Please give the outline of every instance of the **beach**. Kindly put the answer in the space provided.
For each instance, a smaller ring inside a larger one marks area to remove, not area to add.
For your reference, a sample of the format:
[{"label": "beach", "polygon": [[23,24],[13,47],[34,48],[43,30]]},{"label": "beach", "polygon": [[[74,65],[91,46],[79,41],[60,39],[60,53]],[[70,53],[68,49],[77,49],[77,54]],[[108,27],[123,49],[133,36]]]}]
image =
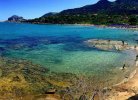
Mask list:
[{"label": "beach", "polygon": [[123,81],[118,84],[117,84],[112,87],[111,86],[111,90],[109,94],[109,95],[106,100],[137,100],[138,98],[137,99],[135,98],[138,92],[138,67],[136,67],[136,69],[131,73],[129,77],[126,77]]},{"label": "beach", "polygon": [[[106,100],[137,100],[138,98],[137,93],[138,95],[138,67],[137,63],[138,61],[136,60],[135,59],[135,63],[133,67],[136,68],[128,75],[130,76],[125,76],[125,77],[122,81],[117,84],[114,85],[110,87],[108,87],[107,91],[109,92],[108,97],[107,95]],[[136,53],[137,54],[138,52],[137,47],[136,49],[135,47]],[[122,73],[123,71],[124,70],[127,70],[127,68],[125,69],[122,70]],[[130,48],[133,49],[135,48]],[[137,57],[136,58],[137,60]]]}]

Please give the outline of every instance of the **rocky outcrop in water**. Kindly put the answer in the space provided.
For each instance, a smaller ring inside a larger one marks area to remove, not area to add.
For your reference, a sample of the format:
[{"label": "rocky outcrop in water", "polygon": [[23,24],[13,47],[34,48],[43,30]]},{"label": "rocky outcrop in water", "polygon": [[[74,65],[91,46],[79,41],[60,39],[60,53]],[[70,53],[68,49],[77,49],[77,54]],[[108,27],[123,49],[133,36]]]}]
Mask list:
[{"label": "rocky outcrop in water", "polygon": [[107,40],[101,40],[95,39],[91,39],[89,40],[88,40],[84,42],[87,46],[99,49],[104,50],[122,50],[129,49],[130,48],[128,44],[126,42],[122,41]]}]

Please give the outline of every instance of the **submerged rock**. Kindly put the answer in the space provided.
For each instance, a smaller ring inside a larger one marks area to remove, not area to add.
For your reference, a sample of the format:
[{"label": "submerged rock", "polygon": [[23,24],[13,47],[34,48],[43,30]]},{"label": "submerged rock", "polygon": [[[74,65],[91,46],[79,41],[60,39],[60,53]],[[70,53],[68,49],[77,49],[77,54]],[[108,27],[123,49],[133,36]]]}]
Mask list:
[{"label": "submerged rock", "polygon": [[19,76],[15,76],[14,78],[13,76],[13,81],[21,81],[20,77]]},{"label": "submerged rock", "polygon": [[62,100],[60,96],[61,95],[53,94],[46,94],[48,95],[43,95],[37,96],[33,99],[37,100]]},{"label": "submerged rock", "polygon": [[[43,98],[41,99],[48,100],[46,99],[53,100],[61,100],[60,98],[61,94],[60,94],[62,90],[66,89],[66,87],[71,87],[74,81],[75,80],[77,79],[74,74],[62,73],[57,73],[53,72],[49,73],[49,70],[46,68],[28,61],[22,60],[11,59],[0,57],[0,95],[0,99],[4,97],[4,99],[13,98],[23,98],[27,95],[33,95],[32,98],[37,94],[38,96],[38,94],[42,95],[38,97],[38,99]],[[65,91],[64,93],[66,93]]]},{"label": "submerged rock", "polygon": [[81,95],[79,99],[80,100],[88,100],[85,95]]},{"label": "submerged rock", "polygon": [[0,68],[0,77],[2,77],[2,70]]},{"label": "submerged rock", "polygon": [[48,89],[45,94],[55,94],[57,90],[52,88],[50,89]]},{"label": "submerged rock", "polygon": [[108,40],[103,40],[95,39],[91,39],[83,42],[87,45],[87,46],[99,49],[104,50],[124,50],[129,49],[129,47],[128,43],[127,43],[123,41]]},{"label": "submerged rock", "polygon": [[2,47],[0,47],[0,52],[4,51],[5,49]]},{"label": "submerged rock", "polygon": [[16,44],[10,45],[7,47],[14,50],[18,50],[23,49],[28,47],[28,44],[23,43],[21,44]]},{"label": "submerged rock", "polygon": [[17,89],[15,90],[20,90],[20,92],[26,94],[30,93],[32,94],[38,92],[42,93],[43,90],[42,89],[46,87],[48,87],[49,83],[47,82],[44,74],[48,72],[48,69],[35,64],[33,64],[29,62],[22,60],[16,60],[4,58],[1,58],[0,61],[0,91],[0,95],[3,94],[10,93],[11,97],[13,94],[18,96],[18,92],[14,92],[15,88]]}]

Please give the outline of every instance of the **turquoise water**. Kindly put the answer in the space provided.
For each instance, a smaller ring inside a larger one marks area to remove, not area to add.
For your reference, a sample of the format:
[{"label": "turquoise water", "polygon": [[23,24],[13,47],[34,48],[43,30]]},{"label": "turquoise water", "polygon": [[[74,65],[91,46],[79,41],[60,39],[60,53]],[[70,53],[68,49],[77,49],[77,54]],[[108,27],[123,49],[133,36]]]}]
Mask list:
[{"label": "turquoise water", "polygon": [[[130,44],[137,44],[138,35],[138,31],[120,29],[102,28],[100,28],[92,26],[86,26],[64,25],[40,25],[28,24],[6,23],[0,23],[0,52],[1,56],[3,56],[13,58],[29,60],[33,62],[41,65],[50,69],[50,71],[68,73],[82,74],[87,75],[85,74],[92,75],[98,75],[105,76],[105,73],[108,73],[108,75],[110,71],[112,76],[114,75],[115,76],[120,74],[120,67],[121,67],[125,64],[129,67],[133,65],[134,59],[136,54],[130,51],[116,52],[111,52],[103,51],[88,47],[82,42],[88,39],[103,39],[122,40],[127,42]],[[115,74],[112,74],[112,72],[115,72]]]}]

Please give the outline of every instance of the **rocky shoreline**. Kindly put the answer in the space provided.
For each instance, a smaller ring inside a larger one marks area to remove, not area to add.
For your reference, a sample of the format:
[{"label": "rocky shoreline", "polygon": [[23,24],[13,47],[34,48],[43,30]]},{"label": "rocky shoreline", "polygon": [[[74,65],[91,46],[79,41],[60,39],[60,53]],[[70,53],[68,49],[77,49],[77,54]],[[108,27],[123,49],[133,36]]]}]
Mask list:
[{"label": "rocky shoreline", "polygon": [[[138,83],[137,79],[138,75],[137,70],[138,70],[137,68],[138,64],[137,64],[138,62],[137,55],[136,58],[134,66],[136,66],[136,69],[128,76],[122,81],[119,83],[107,88],[108,89],[105,89],[107,93],[107,90],[109,94],[108,95],[105,100],[124,100],[128,99],[129,100],[134,100],[130,98],[134,98],[137,93],[138,89],[138,87],[137,83]],[[90,47],[92,48],[96,48],[101,50],[110,51],[115,51],[132,50],[136,50],[134,51],[138,52],[138,47],[135,45],[130,45],[124,41],[112,40],[104,40],[94,39],[90,39],[86,41],[84,41],[84,45],[85,44]],[[121,69],[122,71],[127,69],[123,66]],[[130,85],[131,83],[131,87]],[[132,97],[133,95],[134,97]]]},{"label": "rocky shoreline", "polygon": [[[48,69],[44,67],[37,64],[33,64],[32,62],[24,60],[11,59],[3,57],[0,57],[0,99],[3,100],[13,99],[22,100],[73,100],[81,98],[84,94],[88,98],[90,97],[92,92],[94,91],[92,90],[98,86],[99,85],[93,85],[93,82],[91,82],[91,78],[95,82],[94,77],[87,78],[84,76],[78,76],[74,74],[68,73],[58,73],[52,72]],[[98,89],[102,89],[103,87],[99,86]]]},{"label": "rocky shoreline", "polygon": [[[84,26],[93,26],[103,28],[111,28],[124,29],[129,29],[136,30],[137,32],[138,28],[138,25],[115,25],[117,24],[113,25],[102,25],[88,24],[53,24],[56,25],[71,25]],[[51,23],[47,23],[33,22],[34,23],[26,22],[20,22],[21,23],[35,24],[44,25],[54,25]],[[18,22],[14,22],[14,23],[18,23]]]},{"label": "rocky shoreline", "polygon": [[121,83],[117,84],[112,87],[111,86],[111,90],[109,94],[106,98],[106,100],[117,100],[115,99],[120,100],[137,100],[138,98],[137,94],[138,94],[137,90],[138,92],[138,80],[137,82],[138,75],[137,70],[138,72],[138,68],[135,68],[137,69],[133,71],[128,78],[124,79]]},{"label": "rocky shoreline", "polygon": [[118,51],[129,50],[133,49],[131,50],[138,50],[138,46],[136,45],[129,45],[127,42],[118,40],[109,40],[95,39],[91,39],[84,41],[84,44],[89,47],[94,48],[96,48],[100,50],[111,51]]},{"label": "rocky shoreline", "polygon": [[[93,26],[101,28],[111,28],[115,29],[113,28],[122,29],[129,29],[136,30],[137,32],[138,28],[138,25],[115,25],[117,24],[111,25],[102,25],[88,24],[71,24],[73,25],[86,26]],[[64,24],[67,25],[72,25],[70,24]],[[38,24],[38,23],[37,22],[37,24]]]},{"label": "rocky shoreline", "polygon": [[[94,86],[92,81],[94,81],[93,77],[87,78],[84,76],[79,77],[76,75],[68,73],[60,73],[50,72],[50,70],[43,66],[38,65],[28,61],[24,60],[11,59],[3,57],[0,57],[0,99],[8,99],[15,98],[19,100],[26,99],[30,99],[30,98],[38,100],[42,99],[58,100],[65,100],[62,98],[67,98],[68,100],[72,100],[77,98],[81,98],[77,100],[82,100],[81,97],[93,98],[97,98],[100,96],[96,93],[102,93],[101,95],[104,95],[104,91],[107,91],[107,89],[103,89],[104,86],[102,82],[98,84]],[[112,51],[121,51],[129,49],[136,50],[137,50],[137,46],[130,46],[127,42],[123,41],[111,40],[107,40],[89,39],[91,40],[84,41],[84,44],[92,48],[96,48],[101,50]],[[112,88],[112,92],[111,90],[109,94],[113,92],[115,88]],[[125,70],[125,68],[123,68],[119,70]],[[100,84],[101,88],[97,86]]]},{"label": "rocky shoreline", "polygon": [[119,51],[127,49],[131,48],[127,45],[129,44],[123,41],[119,41],[107,40],[91,39],[83,42],[90,47],[91,47],[103,50],[121,50]]}]

